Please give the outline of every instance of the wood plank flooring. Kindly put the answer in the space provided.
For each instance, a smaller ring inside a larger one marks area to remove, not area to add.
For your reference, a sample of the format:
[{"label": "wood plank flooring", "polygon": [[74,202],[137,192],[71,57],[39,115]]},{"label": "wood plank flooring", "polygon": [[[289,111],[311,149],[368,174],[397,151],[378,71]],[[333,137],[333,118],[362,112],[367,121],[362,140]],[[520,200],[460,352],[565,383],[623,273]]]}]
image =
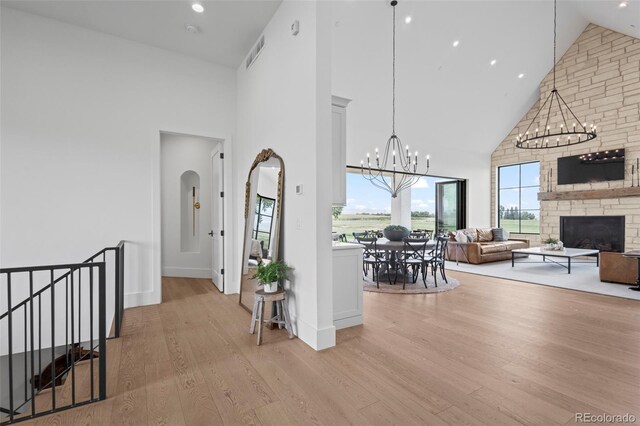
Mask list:
[{"label": "wood plank flooring", "polygon": [[411,295],[365,293],[365,325],[338,331],[338,347],[316,353],[298,339],[288,340],[284,330],[265,330],[264,344],[257,348],[254,336],[248,334],[250,315],[237,304],[237,296],[223,296],[206,280],[163,278],[163,304],[125,310],[122,338],[108,342],[108,400],[28,422],[57,425],[206,425],[231,424],[280,425],[388,425],[562,425],[575,423],[575,412],[612,415],[629,413],[640,419],[640,302],[474,275],[451,272],[463,284],[453,291],[439,294]]}]

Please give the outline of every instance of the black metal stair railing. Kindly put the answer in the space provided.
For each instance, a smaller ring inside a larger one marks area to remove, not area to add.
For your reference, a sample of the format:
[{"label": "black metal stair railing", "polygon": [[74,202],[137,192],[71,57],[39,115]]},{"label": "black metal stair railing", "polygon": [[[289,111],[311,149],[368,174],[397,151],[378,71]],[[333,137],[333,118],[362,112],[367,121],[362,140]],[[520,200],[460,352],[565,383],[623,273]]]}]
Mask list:
[{"label": "black metal stair railing", "polygon": [[[105,248],[82,263],[0,269],[0,300],[6,311],[0,317],[0,345],[3,361],[0,365],[3,378],[1,383],[3,398],[0,402],[0,425],[5,425],[105,399],[107,394],[106,381],[106,339],[120,336],[124,303],[124,241],[116,246]],[[107,313],[113,311],[113,336],[108,337]],[[113,293],[107,293],[107,282],[113,283]],[[80,379],[85,386],[77,387]],[[24,299],[18,304],[13,301]]]}]

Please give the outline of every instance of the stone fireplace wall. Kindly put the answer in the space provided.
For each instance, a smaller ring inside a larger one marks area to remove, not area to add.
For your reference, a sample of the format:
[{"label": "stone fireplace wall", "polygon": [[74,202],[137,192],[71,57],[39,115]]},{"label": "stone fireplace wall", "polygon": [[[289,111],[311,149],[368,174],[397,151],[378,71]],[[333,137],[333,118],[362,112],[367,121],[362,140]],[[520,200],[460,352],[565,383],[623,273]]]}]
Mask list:
[{"label": "stone fireplace wall", "polygon": [[[560,93],[578,118],[597,125],[598,136],[595,140],[568,148],[557,148],[545,150],[515,149],[515,139],[519,133],[523,133],[552,89],[553,82],[552,70],[542,81],[540,87],[540,99],[495,150],[492,155],[491,214],[493,227],[497,225],[497,166],[536,161],[540,161],[541,168],[540,185],[546,191],[548,169],[553,168],[552,191],[573,191],[631,187],[631,165],[640,155],[640,40],[605,28],[590,24],[558,62],[556,68],[556,85]],[[541,239],[559,236],[559,216],[580,215],[622,215],[626,216],[625,233],[625,250],[640,249],[640,197],[576,200],[541,201],[540,224],[540,235],[521,235],[530,239],[532,245],[538,245]],[[557,174],[557,158],[615,148],[626,148],[625,180],[589,184],[557,185],[555,181]]]}]

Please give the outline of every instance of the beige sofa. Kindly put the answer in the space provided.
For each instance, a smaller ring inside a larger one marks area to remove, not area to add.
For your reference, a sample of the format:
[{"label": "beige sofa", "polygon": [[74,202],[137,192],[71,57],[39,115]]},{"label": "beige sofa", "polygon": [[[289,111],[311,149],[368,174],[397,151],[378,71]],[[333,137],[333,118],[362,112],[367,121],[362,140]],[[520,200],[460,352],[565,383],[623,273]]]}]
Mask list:
[{"label": "beige sofa", "polygon": [[465,234],[472,237],[474,241],[472,242],[457,243],[452,239],[450,244],[448,244],[446,256],[447,260],[456,260],[473,264],[478,264],[511,259],[511,251],[515,249],[529,248],[529,240],[511,238],[506,241],[494,241],[490,228],[467,228],[463,230]]}]

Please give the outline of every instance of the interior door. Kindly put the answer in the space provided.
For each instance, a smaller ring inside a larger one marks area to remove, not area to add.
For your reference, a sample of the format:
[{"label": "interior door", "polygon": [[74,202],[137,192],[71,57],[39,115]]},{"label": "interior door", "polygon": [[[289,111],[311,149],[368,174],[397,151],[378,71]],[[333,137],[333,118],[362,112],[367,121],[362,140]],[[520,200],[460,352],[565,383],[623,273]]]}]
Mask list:
[{"label": "interior door", "polygon": [[466,228],[466,181],[455,181],[436,182],[436,234],[442,234],[459,229]]},{"label": "interior door", "polygon": [[222,151],[222,144],[221,142],[211,155],[212,180],[211,207],[211,232],[209,233],[212,246],[211,255],[212,253],[212,282],[220,291],[224,291],[224,178],[224,155]]}]

